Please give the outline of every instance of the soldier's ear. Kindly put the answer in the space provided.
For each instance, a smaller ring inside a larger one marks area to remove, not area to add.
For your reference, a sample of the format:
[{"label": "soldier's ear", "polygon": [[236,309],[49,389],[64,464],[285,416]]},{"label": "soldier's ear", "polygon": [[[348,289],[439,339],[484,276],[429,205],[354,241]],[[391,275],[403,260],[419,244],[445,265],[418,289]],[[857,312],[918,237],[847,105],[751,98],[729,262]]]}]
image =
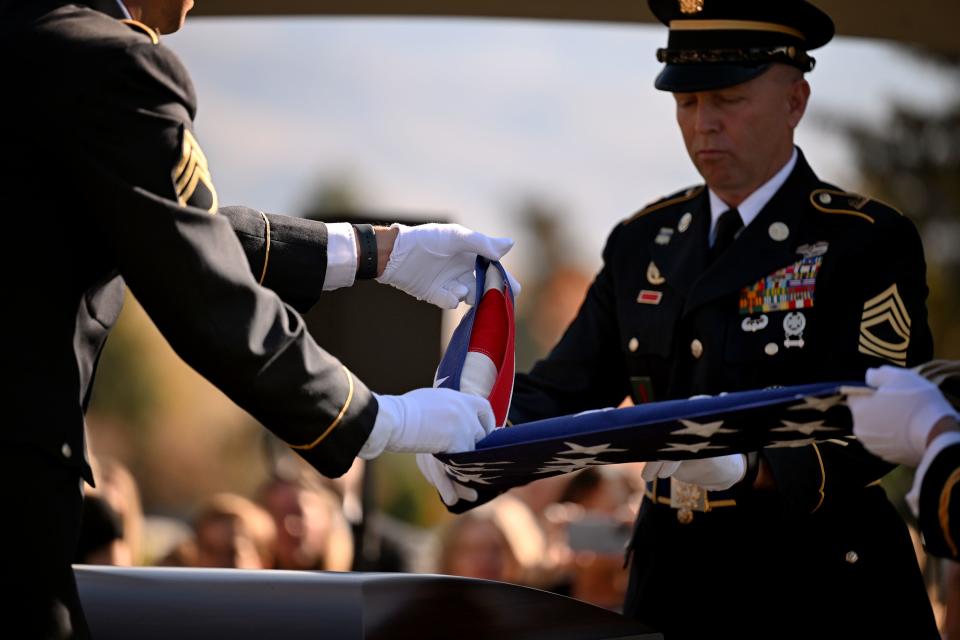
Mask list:
[{"label": "soldier's ear", "polygon": [[810,85],[802,75],[799,79],[789,85],[787,98],[788,102],[788,121],[791,129],[795,129],[801,120],[805,112],[810,97],[811,91]]}]

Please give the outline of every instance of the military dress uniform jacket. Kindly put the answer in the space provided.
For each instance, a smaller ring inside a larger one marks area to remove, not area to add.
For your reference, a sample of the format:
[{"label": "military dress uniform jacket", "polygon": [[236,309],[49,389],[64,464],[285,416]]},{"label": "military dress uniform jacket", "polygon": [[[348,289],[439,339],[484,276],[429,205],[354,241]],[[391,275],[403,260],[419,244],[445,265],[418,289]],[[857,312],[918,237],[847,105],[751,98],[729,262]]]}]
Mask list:
[{"label": "military dress uniform jacket", "polygon": [[[574,321],[550,354],[517,380],[510,414],[513,424],[620,404],[626,395],[639,402],[833,380],[862,380],[866,368],[887,363],[912,365],[931,359],[932,343],[925,308],[925,265],[919,236],[909,220],[885,206],[820,182],[802,155],[782,188],[721,256],[708,265],[709,195],[704,187],[689,189],[649,206],[612,230],[603,253],[604,263]],[[631,582],[624,611],[665,632],[667,637],[769,637],[856,632],[856,637],[934,637],[933,620],[905,526],[876,483],[891,468],[850,439],[792,448],[769,448],[762,453],[777,481],[775,497],[739,491],[705,493],[692,505],[681,505],[668,479],[649,486],[632,543]],[[686,444],[697,444],[696,436],[681,436]],[[795,428],[818,429],[816,423]]]},{"label": "military dress uniform jacket", "polygon": [[297,310],[309,309],[322,290],[326,260],[325,226],[243,208],[218,209],[216,192],[204,154],[191,128],[197,103],[188,74],[174,54],[147,27],[123,23],[89,7],[50,0],[6,0],[0,3],[0,58],[5,98],[0,103],[4,133],[1,176],[8,243],[2,257],[6,278],[5,415],[0,442],[43,449],[91,480],[84,454],[83,423],[97,359],[122,306],[125,282],[179,356],[323,472],[333,477],[346,471],[369,435],[378,409],[373,395],[343,365],[316,345]]}]

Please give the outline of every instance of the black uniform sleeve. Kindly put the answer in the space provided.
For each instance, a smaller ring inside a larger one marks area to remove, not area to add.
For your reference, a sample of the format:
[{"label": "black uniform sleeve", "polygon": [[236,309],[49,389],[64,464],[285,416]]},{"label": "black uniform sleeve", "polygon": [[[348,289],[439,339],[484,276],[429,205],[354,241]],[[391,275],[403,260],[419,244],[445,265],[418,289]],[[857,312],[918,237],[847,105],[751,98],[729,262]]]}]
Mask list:
[{"label": "black uniform sleeve", "polygon": [[619,345],[613,272],[610,260],[620,227],[611,234],[604,251],[604,265],[589,289],[585,299],[575,318],[559,342],[546,358],[536,363],[529,374],[517,376],[511,406],[510,417],[513,424],[577,413],[589,409],[619,405],[629,393],[628,379]]},{"label": "black uniform sleeve", "polygon": [[218,214],[228,220],[233,228],[247,257],[254,278],[264,286],[273,290],[287,303],[301,313],[307,313],[322,295],[327,263],[327,236],[326,225],[317,221],[289,216],[270,214],[243,206],[229,206],[219,208]]},{"label": "black uniform sleeve", "polygon": [[957,560],[960,556],[958,552],[958,541],[960,541],[960,489],[957,485],[960,480],[960,444],[953,444],[945,448],[934,458],[922,480],[919,505],[919,523],[925,546],[930,553],[937,556]]},{"label": "black uniform sleeve", "polygon": [[[857,322],[848,327],[836,327],[838,341],[830,367],[836,379],[862,379],[867,368],[890,364],[912,367],[929,361],[933,356],[932,336],[928,323],[925,303],[928,292],[925,275],[926,268],[921,241],[914,225],[905,217],[885,210],[886,216],[878,216],[872,234],[872,242],[866,243],[863,254],[851,257],[844,271],[851,278],[845,291],[855,305],[852,310]],[[881,478],[894,467],[870,454],[857,441],[833,442],[828,441],[798,449],[766,449],[762,454],[770,466],[777,486],[777,493],[788,515],[804,515],[828,508],[834,502],[859,493],[865,487]]]},{"label": "black uniform sleeve", "polygon": [[183,100],[183,69],[170,51],[147,42],[121,47],[108,47],[96,53],[98,77],[82,85],[76,111],[78,121],[62,126],[65,153],[78,154],[76,165],[85,173],[76,180],[88,211],[96,212],[93,223],[99,226],[125,280],[159,329],[182,358],[296,450],[320,472],[334,477],[346,471],[369,435],[378,409],[373,395],[344,365],[315,345],[301,317],[272,291],[259,286],[234,231],[224,216],[216,215],[216,195],[199,145],[191,132],[191,106]]}]

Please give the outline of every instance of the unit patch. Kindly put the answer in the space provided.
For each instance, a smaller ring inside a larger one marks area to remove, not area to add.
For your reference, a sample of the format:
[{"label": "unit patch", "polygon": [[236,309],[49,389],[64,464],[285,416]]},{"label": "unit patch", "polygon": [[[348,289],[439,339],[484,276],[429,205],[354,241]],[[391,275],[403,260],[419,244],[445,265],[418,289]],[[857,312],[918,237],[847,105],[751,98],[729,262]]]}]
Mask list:
[{"label": "unit patch", "polygon": [[887,360],[899,366],[907,366],[907,354],[910,342],[911,320],[898,290],[897,284],[893,284],[883,292],[865,303],[860,328],[859,353]]},{"label": "unit patch", "polygon": [[771,274],[752,285],[741,290],[739,305],[740,314],[745,315],[812,308],[814,303],[814,293],[817,275],[823,260],[823,255],[815,255],[801,260]]}]

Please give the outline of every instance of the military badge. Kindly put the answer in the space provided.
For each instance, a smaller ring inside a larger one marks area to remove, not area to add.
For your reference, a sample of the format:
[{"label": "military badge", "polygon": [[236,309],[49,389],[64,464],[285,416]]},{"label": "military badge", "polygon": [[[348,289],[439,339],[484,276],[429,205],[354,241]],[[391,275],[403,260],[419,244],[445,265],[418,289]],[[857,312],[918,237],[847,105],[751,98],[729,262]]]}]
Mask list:
[{"label": "military badge", "polygon": [[814,303],[814,294],[817,275],[823,260],[822,254],[805,258],[771,274],[752,285],[741,290],[739,305],[740,314],[745,315],[812,308]]},{"label": "military badge", "polygon": [[669,244],[671,240],[674,233],[674,229],[665,227],[666,228],[661,228],[656,238],[655,239],[655,243],[660,246],[665,246]]},{"label": "military badge", "polygon": [[183,135],[181,157],[172,174],[177,194],[178,203],[182,206],[191,206],[215,213],[218,207],[218,200],[209,169],[206,157],[197,141],[189,129],[184,128]]},{"label": "military badge", "polygon": [[803,337],[803,333],[806,327],[806,318],[802,312],[791,312],[785,316],[783,324],[786,338],[783,345],[787,348],[803,348],[805,344]]},{"label": "military badge", "polygon": [[893,284],[879,295],[865,302],[861,321],[859,341],[859,353],[887,360],[899,366],[906,366],[911,333],[911,319],[899,293],[897,285]]},{"label": "military badge", "polygon": [[637,300],[638,304],[655,305],[659,305],[662,300],[663,294],[662,292],[647,290],[642,290],[639,294]]},{"label": "military badge", "polygon": [[744,318],[741,326],[743,331],[749,333],[754,333],[762,330],[768,326],[769,322],[768,316],[764,314],[756,318],[750,317]]},{"label": "military badge", "polygon": [[666,282],[655,262],[651,261],[648,267],[646,274],[647,279],[650,284],[656,286],[662,285]]},{"label": "military badge", "polygon": [[802,245],[797,248],[796,252],[806,258],[812,258],[826,254],[829,248],[829,243],[825,241],[820,241],[815,243]]},{"label": "military badge", "polygon": [[704,0],[679,0],[680,9],[682,14],[691,15],[702,12],[704,8]]}]

